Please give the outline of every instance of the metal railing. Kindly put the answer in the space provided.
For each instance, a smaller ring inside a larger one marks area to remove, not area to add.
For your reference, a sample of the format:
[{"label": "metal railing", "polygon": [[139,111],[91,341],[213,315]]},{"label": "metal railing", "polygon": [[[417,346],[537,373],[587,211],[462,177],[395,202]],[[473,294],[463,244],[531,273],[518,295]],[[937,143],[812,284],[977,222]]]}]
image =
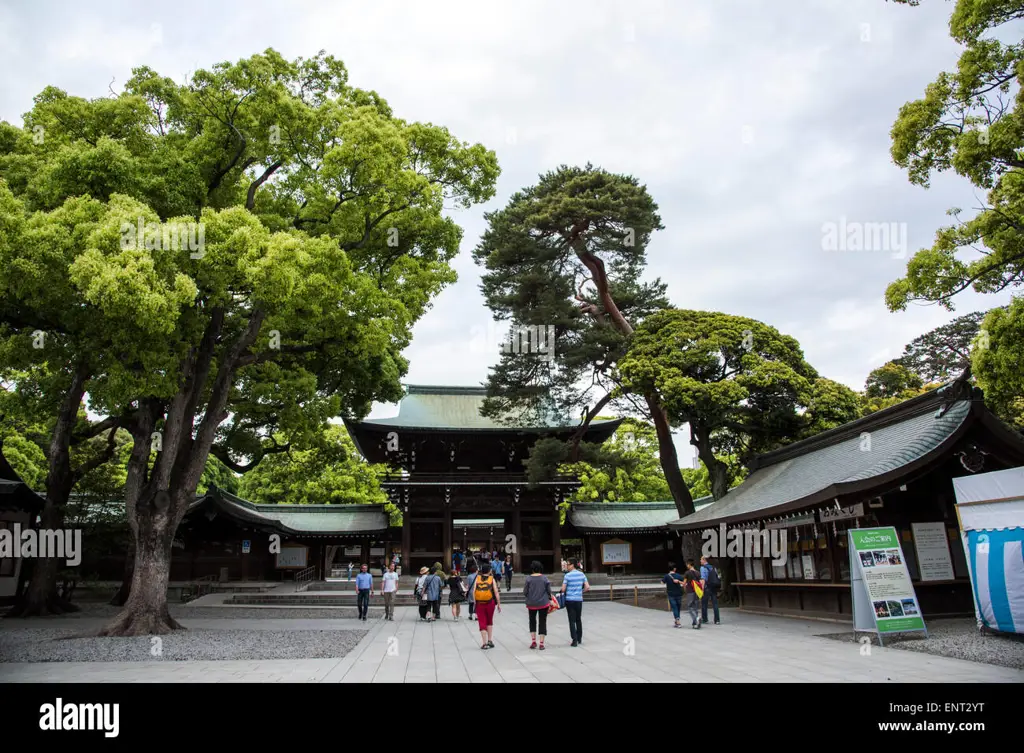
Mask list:
[{"label": "metal railing", "polygon": [[218,581],[218,576],[214,575],[206,575],[190,580],[182,590],[182,601],[192,601],[210,593],[212,593],[214,584]]},{"label": "metal railing", "polygon": [[295,577],[296,587],[296,592],[302,592],[307,590],[314,580],[316,580],[317,566],[310,566],[296,573]]}]

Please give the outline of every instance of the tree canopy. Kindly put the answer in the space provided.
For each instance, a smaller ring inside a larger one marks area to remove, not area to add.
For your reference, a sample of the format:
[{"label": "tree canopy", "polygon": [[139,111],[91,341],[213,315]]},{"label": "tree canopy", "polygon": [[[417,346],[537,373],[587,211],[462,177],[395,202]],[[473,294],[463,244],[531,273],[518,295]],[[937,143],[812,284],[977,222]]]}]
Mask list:
[{"label": "tree canopy", "polygon": [[[111,634],[162,632],[177,626],[166,611],[167,565],[174,531],[195,493],[211,452],[233,472],[251,470],[270,454],[311,443],[331,416],[365,416],[373,402],[398,400],[411,329],[437,293],[456,278],[449,263],[458,251],[462,230],[444,214],[445,202],[465,207],[490,198],[498,171],[495,155],[481,146],[458,142],[444,127],[401,121],[378,94],[351,87],[343,63],[325,54],[290,62],[269,49],[260,55],[198,71],[181,85],[147,68],[137,68],[122,94],[89,102],[52,88],[40,94],[22,129],[4,124],[0,137],[0,265],[17,273],[5,276],[1,316],[9,349],[29,367],[43,361],[66,364],[64,382],[89,395],[90,408],[131,432],[134,441],[125,488],[128,516],[137,539],[135,582],[125,612],[105,631]],[[37,330],[46,334],[43,350],[31,347]],[[151,445],[158,455],[149,468]]]},{"label": "tree canopy", "polygon": [[[526,332],[553,333],[549,347],[510,347],[489,376],[485,414],[522,422],[557,416],[581,416],[580,427],[571,443],[576,459],[580,459],[580,442],[588,425],[604,408],[653,423],[659,443],[659,462],[681,514],[692,512],[692,501],[680,474],[669,423],[656,391],[630,394],[620,390],[616,364],[625,352],[636,324],[668,303],[663,282],[642,280],[647,250],[653,233],[663,227],[654,200],[635,177],[613,174],[589,164],[582,168],[564,166],[540,176],[539,183],[515,193],[504,208],[484,215],[489,224],[473,254],[484,270],[481,287],[488,305],[498,320],[510,320],[514,334],[527,327]],[[561,461],[558,451],[540,450],[534,456],[534,466],[543,458]]]},{"label": "tree canopy", "polygon": [[903,310],[912,301],[934,302],[952,311],[952,296],[970,288],[985,294],[1020,285],[1024,279],[1024,250],[1020,230],[1024,215],[1024,156],[1024,112],[1020,106],[1024,91],[1024,47],[1018,40],[1008,43],[998,40],[999,32],[1024,17],[1024,8],[1018,0],[958,0],[949,23],[951,38],[965,47],[955,71],[942,73],[926,87],[923,98],[904,104],[892,129],[892,157],[897,165],[907,170],[910,182],[928,188],[932,174],[952,170],[988,194],[975,216],[960,220],[960,209],[949,210],[958,219],[954,225],[938,230],[933,247],[920,250],[907,263],[906,276],[890,285],[885,296],[890,310]]},{"label": "tree canopy", "polygon": [[857,398],[849,389],[829,380],[823,380],[804,358],[797,340],[757,320],[715,312],[684,310],[668,310],[653,314],[640,325],[620,366],[624,390],[658,390],[675,425],[688,424],[692,443],[711,476],[711,491],[717,500],[729,489],[730,475],[721,457],[735,456],[746,462],[750,457],[858,417]]}]

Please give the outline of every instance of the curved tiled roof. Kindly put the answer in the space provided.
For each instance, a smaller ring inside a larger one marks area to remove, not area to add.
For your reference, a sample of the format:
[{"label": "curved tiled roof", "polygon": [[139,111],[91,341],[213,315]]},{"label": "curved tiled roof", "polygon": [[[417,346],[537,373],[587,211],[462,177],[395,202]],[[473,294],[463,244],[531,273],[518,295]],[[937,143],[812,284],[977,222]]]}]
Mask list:
[{"label": "curved tiled roof", "polygon": [[[624,533],[651,530],[667,529],[668,523],[678,518],[678,512],[674,501],[654,501],[652,502],[629,502],[577,503],[573,504],[568,514],[568,521],[578,530],[583,533]],[[714,501],[710,496],[694,500],[695,508],[701,510]]]},{"label": "curved tiled roof", "polygon": [[941,395],[933,394],[925,400],[916,400],[866,421],[862,419],[808,441],[795,451],[788,447],[765,456],[743,483],[731,490],[711,508],[706,508],[672,523],[672,528],[683,529],[695,528],[723,521],[739,521],[800,508],[803,500],[809,505],[819,503],[815,498],[826,492],[840,494],[847,487],[859,486],[920,461],[941,448],[956,435],[972,412],[973,400],[967,399],[941,405]]},{"label": "curved tiled roof", "polygon": [[[391,418],[366,419],[359,423],[368,426],[438,429],[508,430],[574,428],[580,424],[578,420],[552,418],[536,427],[511,426],[480,415],[480,411],[487,393],[485,388],[468,386],[422,386],[408,385],[406,395],[399,404],[399,415]],[[618,425],[622,419],[593,420],[591,426]]]},{"label": "curved tiled roof", "polygon": [[382,533],[389,527],[389,516],[383,505],[358,504],[332,505],[255,504],[219,489],[211,489],[208,494],[194,501],[189,509],[190,513],[209,503],[233,518],[290,535],[316,535],[370,533]]}]

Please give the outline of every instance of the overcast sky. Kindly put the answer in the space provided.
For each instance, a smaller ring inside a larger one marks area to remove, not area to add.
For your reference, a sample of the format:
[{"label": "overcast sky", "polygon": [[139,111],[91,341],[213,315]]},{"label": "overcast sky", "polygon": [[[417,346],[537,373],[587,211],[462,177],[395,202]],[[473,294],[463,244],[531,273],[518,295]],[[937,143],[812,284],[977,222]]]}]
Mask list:
[{"label": "overcast sky", "polygon": [[[479,385],[496,359],[498,344],[488,338],[490,315],[479,292],[479,272],[470,255],[484,228],[482,215],[561,164],[597,166],[638,177],[659,205],[664,226],[649,248],[649,273],[666,281],[676,307],[715,310],[759,319],[798,339],[808,360],[824,375],[860,390],[869,371],[901,353],[906,342],[955,316],[1004,304],[1010,296],[959,295],[955,314],[927,305],[893,315],[884,306],[885,285],[903,275],[907,256],[930,242],[952,206],[970,210],[981,203],[975,189],[955,174],[936,178],[929,190],[913,186],[891,160],[889,133],[901,104],[919,97],[940,70],[953,70],[960,51],[947,34],[952,2],[929,2],[915,9],[878,0],[795,0],[776,2],[667,0],[458,2],[289,2],[61,3],[4,1],[0,5],[0,119],[20,125],[35,96],[47,84],[90,99],[121,88],[134,66],[146,64],[177,81],[199,68],[274,48],[289,58],[313,56],[322,48],[345,62],[353,85],[378,91],[403,119],[445,125],[460,139],[495,149],[502,172],[494,201],[455,215],[465,231],[456,284],[444,291],[415,329],[408,383]],[[845,222],[898,223],[889,248],[860,251],[823,249],[823,225]],[[395,415],[395,406],[377,406],[372,416]],[[681,461],[693,455],[680,441]]]}]

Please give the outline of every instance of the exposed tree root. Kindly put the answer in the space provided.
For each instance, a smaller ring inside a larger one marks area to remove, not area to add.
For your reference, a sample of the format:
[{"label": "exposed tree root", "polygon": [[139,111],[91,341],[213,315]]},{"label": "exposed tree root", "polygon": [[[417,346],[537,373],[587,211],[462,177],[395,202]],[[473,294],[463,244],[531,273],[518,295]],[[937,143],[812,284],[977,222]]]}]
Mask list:
[{"label": "exposed tree root", "polygon": [[124,612],[100,631],[97,635],[103,637],[126,637],[148,635],[163,635],[171,633],[177,630],[187,629],[170,616],[166,608],[160,614],[149,611],[137,612],[131,610]]}]

